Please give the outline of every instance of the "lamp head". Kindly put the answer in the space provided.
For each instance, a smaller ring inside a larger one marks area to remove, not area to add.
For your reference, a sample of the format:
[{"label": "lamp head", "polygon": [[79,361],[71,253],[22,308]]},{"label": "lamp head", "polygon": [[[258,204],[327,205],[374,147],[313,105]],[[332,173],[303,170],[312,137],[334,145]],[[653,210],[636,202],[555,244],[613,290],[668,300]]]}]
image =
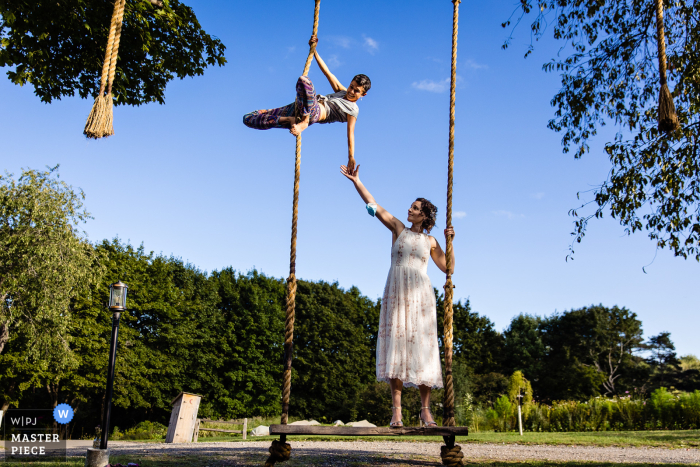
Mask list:
[{"label": "lamp head", "polygon": [[119,281],[110,285],[110,293],[109,306],[110,310],[115,311],[124,311],[126,308],[126,303],[128,287],[127,285],[120,281]]}]

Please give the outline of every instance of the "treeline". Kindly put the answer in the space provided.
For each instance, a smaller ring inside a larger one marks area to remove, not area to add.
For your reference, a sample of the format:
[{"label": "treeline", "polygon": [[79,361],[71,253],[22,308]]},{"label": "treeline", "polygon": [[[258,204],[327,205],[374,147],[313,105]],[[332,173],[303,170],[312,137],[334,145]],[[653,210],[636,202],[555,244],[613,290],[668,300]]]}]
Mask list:
[{"label": "treeline", "polygon": [[[31,361],[23,356],[23,333],[15,333],[0,356],[0,396],[16,407],[49,407],[64,401],[76,408],[75,428],[89,430],[99,423],[102,407],[112,315],[107,309],[109,284],[120,278],[129,284],[128,311],[122,315],[116,367],[114,425],[129,427],[143,420],[167,422],[171,399],[182,390],[202,394],[201,417],[220,419],[279,415],[284,324],[284,282],[253,271],[243,275],[230,268],[208,274],[176,258],[159,256],[114,240],[94,247],[106,269],[103,279],[71,304],[72,319],[68,331],[72,362],[37,373]],[[536,400],[581,400],[606,393],[606,383],[614,380],[614,393],[639,392],[675,381],[679,389],[698,389],[698,369],[682,370],[658,342],[649,361],[628,352],[642,347],[641,324],[629,310],[597,306],[556,314],[546,319],[518,315],[504,333],[498,333],[489,319],[472,312],[468,302],[455,304],[455,380],[458,405],[468,393],[476,404],[488,407],[509,389],[507,376],[513,369],[522,370],[531,382]],[[356,288],[345,291],[334,283],[299,281],[297,297],[291,416],[329,421],[367,418],[376,423],[386,423],[391,414],[388,387],[375,382],[375,353],[380,304],[362,296]],[[597,358],[607,360],[610,355],[620,363],[612,378]],[[405,406],[418,405],[417,395],[408,392]],[[611,333],[611,323],[623,323],[625,332]],[[617,355],[621,335],[631,343]],[[442,324],[442,297],[438,297],[439,320]],[[439,390],[433,400],[438,404],[442,398]],[[60,354],[50,358],[60,362]]]},{"label": "treeline", "polygon": [[[53,178],[52,172],[26,171],[20,179],[0,178],[0,409],[50,407],[68,402],[77,412],[69,434],[92,433],[102,414],[112,314],[107,309],[109,284],[121,279],[129,285],[128,311],[122,314],[117,357],[112,426],[127,428],[145,420],[167,424],[173,397],[183,390],[203,395],[200,416],[217,420],[280,414],[285,282],[253,271],[242,273],[230,268],[206,273],[180,259],[146,252],[116,239],[93,245],[81,238],[74,225],[88,217],[72,189]],[[597,396],[620,396],[632,390],[641,397],[661,387],[684,391],[700,390],[700,362],[690,357],[679,360],[667,332],[643,341],[641,321],[629,310],[617,307],[592,306],[543,317],[517,315],[502,334],[488,318],[472,311],[468,301],[454,304],[454,375],[458,412],[464,416],[466,404],[488,410],[508,391],[508,375],[520,370],[530,382],[533,398],[541,403],[561,400],[584,401]],[[367,419],[378,424],[387,424],[392,414],[388,385],[375,381],[375,355],[380,303],[364,297],[356,287],[345,291],[335,283],[298,281],[290,416],[325,421]],[[416,390],[406,390],[403,402],[405,423],[413,423],[421,403]],[[434,391],[433,412],[439,421],[442,391]],[[438,325],[442,326],[443,300],[436,290]]]}]

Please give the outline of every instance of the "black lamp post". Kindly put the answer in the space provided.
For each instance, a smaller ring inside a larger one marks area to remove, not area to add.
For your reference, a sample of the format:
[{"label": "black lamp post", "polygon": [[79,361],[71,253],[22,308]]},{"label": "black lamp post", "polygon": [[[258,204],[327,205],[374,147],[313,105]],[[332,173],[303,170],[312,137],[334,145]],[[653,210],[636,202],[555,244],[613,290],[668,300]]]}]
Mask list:
[{"label": "black lamp post", "polygon": [[115,368],[116,353],[118,340],[118,335],[121,312],[125,311],[128,286],[120,281],[110,285],[110,290],[109,309],[113,312],[112,325],[113,323],[109,360],[107,380],[106,395],[103,418],[100,449],[104,450],[107,449],[108,437],[110,426],[111,406]]}]

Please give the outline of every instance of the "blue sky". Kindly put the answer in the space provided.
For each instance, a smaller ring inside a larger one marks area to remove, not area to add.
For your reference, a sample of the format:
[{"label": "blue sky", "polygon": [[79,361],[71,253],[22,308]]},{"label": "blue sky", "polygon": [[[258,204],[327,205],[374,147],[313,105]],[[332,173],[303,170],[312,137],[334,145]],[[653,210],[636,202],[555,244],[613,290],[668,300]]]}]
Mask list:
[{"label": "blue sky", "polygon": [[[227,67],[207,70],[204,76],[170,83],[165,104],[115,109],[115,136],[101,141],[86,140],[81,132],[92,102],[74,97],[48,105],[40,103],[30,87],[16,87],[6,79],[0,80],[0,133],[3,137],[2,168],[18,175],[22,167],[40,168],[61,163],[61,178],[85,191],[87,209],[96,217],[84,227],[93,242],[116,236],[166,255],[174,254],[208,271],[230,266],[244,272],[254,268],[274,277],[287,277],[295,139],[285,131],[254,131],[241,124],[241,116],[250,110],[280,106],[293,101],[295,82],[305,63],[314,2],[245,2],[189,0],[204,28],[227,44]],[[508,33],[499,26],[517,6],[515,0],[461,4],[459,39],[454,201],[457,298],[470,299],[474,310],[491,318],[502,331],[519,312],[543,315],[594,304],[625,306],[640,315],[647,337],[669,330],[680,354],[699,354],[697,285],[700,278],[698,263],[658,251],[644,233],[628,236],[612,218],[592,222],[584,242],[576,247],[575,261],[565,262],[574,223],[567,211],[581,204],[575,196],[602,182],[611,167],[602,149],[613,128],[591,141],[592,152],[579,161],[561,151],[560,136],[545,127],[554,113],[549,103],[560,85],[559,76],[540,70],[560,47],[548,36],[526,60],[522,57],[531,39],[523,23],[507,52],[500,48]],[[380,203],[400,218],[417,196],[429,198],[439,207],[439,221],[434,232],[443,245],[446,186],[452,5],[450,1],[344,2],[322,1],[318,49],[337,77],[346,85],[357,72],[369,75],[374,86],[361,102],[356,134],[356,153],[362,180]],[[347,153],[344,124],[312,126],[303,137],[297,276],[303,279],[337,281],[345,288],[355,285],[373,300],[381,295],[389,266],[391,235],[377,220],[369,217],[350,183],[338,173]],[[320,93],[333,92],[314,62],[310,75]],[[445,277],[433,264],[428,271],[435,287],[441,288]]]}]

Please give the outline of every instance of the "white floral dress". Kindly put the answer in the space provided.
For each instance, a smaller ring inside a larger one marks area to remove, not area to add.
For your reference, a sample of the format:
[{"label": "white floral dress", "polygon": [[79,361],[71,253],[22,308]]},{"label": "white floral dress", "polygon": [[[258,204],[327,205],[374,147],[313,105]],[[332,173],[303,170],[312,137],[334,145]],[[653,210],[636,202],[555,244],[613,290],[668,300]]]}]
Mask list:
[{"label": "white floral dress", "polygon": [[431,248],[428,235],[405,229],[399,236],[392,247],[391,264],[382,300],[376,358],[376,374],[379,381],[388,381],[395,378],[401,380],[405,386],[414,387],[422,385],[438,388],[443,387],[437,332],[436,298],[427,271]]}]

